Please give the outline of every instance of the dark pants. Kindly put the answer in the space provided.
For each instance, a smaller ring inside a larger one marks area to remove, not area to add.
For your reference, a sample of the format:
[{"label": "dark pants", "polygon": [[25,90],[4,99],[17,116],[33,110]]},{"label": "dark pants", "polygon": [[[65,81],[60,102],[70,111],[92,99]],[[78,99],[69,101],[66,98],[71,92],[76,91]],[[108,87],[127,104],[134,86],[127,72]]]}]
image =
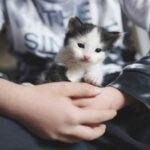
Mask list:
[{"label": "dark pants", "polygon": [[115,119],[111,121],[106,123],[107,125],[107,130],[104,136],[96,140],[90,142],[86,142],[84,141],[74,144],[66,144],[58,142],[54,142],[43,140],[32,134],[16,122],[8,119],[6,118],[0,117],[0,150],[150,150],[150,111],[142,104],[134,104],[131,106],[129,106],[120,111]]}]

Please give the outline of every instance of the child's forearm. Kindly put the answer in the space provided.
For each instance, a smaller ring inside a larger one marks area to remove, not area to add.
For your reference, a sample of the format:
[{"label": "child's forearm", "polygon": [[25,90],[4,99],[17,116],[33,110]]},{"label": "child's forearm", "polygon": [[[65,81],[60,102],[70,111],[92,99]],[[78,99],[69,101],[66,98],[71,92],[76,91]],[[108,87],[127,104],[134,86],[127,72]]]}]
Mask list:
[{"label": "child's forearm", "polygon": [[17,105],[20,103],[18,103],[19,101],[19,97],[21,97],[21,89],[22,91],[21,87],[23,86],[4,80],[5,79],[0,79],[0,115],[5,115],[10,117],[14,117],[13,116],[16,111],[17,106],[18,107]]}]

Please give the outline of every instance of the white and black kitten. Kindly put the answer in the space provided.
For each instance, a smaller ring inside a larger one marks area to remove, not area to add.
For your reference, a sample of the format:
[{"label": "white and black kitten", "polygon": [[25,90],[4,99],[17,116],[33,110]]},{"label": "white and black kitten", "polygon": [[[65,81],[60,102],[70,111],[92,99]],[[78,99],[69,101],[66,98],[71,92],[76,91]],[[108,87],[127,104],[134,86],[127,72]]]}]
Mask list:
[{"label": "white and black kitten", "polygon": [[106,52],[112,47],[114,42],[118,39],[120,33],[116,32],[108,32],[104,29],[98,26],[91,24],[82,22],[78,17],[74,17],[69,20],[68,28],[68,32],[66,34],[64,41],[64,46],[57,55],[55,61],[55,62],[52,66],[49,72],[48,80],[53,81],[65,81],[78,82],[83,81],[100,87],[103,80],[103,73],[102,71],[103,61],[105,58]]}]

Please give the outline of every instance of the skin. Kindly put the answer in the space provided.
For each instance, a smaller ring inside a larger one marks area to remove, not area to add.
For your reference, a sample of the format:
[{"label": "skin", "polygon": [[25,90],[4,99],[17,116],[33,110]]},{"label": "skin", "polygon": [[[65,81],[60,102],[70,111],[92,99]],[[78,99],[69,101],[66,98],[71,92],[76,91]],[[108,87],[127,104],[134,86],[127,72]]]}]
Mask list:
[{"label": "skin", "polygon": [[111,109],[117,110],[116,111],[134,102],[134,98],[132,97],[131,97],[125,93],[124,93],[113,87],[109,86],[108,87],[100,88],[100,94],[96,96],[92,99],[86,99],[82,98],[75,101],[74,102],[75,105],[83,108],[90,108],[102,110],[108,109],[112,110]]},{"label": "skin", "polygon": [[83,108],[73,103],[82,100],[80,99],[95,101],[93,100],[97,99],[101,91],[100,89],[91,85],[84,83],[68,83],[70,82],[52,83],[34,86],[28,85],[20,85],[1,79],[0,80],[0,115],[9,117],[19,122],[32,132],[42,138],[49,140],[57,140],[69,143],[77,142],[83,140],[93,140],[103,135],[105,131],[106,127],[103,122],[111,119],[116,116],[116,111],[111,109],[101,109],[94,107],[89,106]]}]

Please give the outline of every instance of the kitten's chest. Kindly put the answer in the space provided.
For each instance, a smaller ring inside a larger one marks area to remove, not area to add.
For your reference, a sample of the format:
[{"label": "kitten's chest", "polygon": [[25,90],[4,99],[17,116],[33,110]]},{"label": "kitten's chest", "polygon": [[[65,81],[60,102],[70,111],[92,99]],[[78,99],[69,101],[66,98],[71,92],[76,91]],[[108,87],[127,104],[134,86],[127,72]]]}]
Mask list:
[{"label": "kitten's chest", "polygon": [[77,82],[81,81],[81,80],[86,72],[86,69],[80,66],[78,67],[72,67],[68,69],[66,75],[69,80],[73,82]]}]

